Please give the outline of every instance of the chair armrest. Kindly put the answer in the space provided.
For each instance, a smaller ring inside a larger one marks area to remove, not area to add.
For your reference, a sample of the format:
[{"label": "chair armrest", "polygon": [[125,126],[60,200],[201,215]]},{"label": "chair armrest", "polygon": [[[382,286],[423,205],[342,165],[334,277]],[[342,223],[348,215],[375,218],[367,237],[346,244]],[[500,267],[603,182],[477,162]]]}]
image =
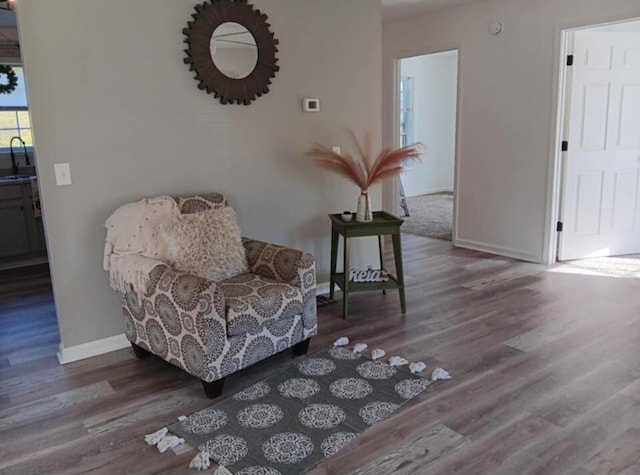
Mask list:
[{"label": "chair armrest", "polygon": [[309,338],[317,333],[316,283],[315,256],[303,251],[243,237],[243,242],[250,272],[268,278],[274,279],[298,287],[302,292],[304,307],[303,313],[304,329],[304,339]]},{"label": "chair armrest", "polygon": [[156,266],[166,264],[162,261],[144,256],[134,253],[129,254],[117,255],[111,255],[105,262],[105,270],[109,271],[110,287],[123,295],[132,290],[142,296],[146,291],[150,273]]},{"label": "chair armrest", "polygon": [[245,250],[250,272],[268,278],[299,287],[303,292],[316,287],[315,272],[315,258],[310,254],[303,251],[274,244],[243,237],[242,239]]},{"label": "chair armrest", "polygon": [[156,266],[149,274],[149,280],[145,294],[145,300],[151,300],[161,293],[165,293],[180,314],[191,314],[194,318],[198,317],[218,320],[226,332],[225,302],[221,287],[213,281],[184,272],[178,271],[163,263]]},{"label": "chair armrest", "polygon": [[183,272],[177,272],[162,262],[149,272],[146,292],[140,297],[136,291],[131,290],[122,296],[122,306],[125,319],[125,333],[128,339],[135,344],[154,353],[167,361],[206,381],[219,380],[219,372],[214,365],[228,347],[224,297],[220,288],[215,282]]}]

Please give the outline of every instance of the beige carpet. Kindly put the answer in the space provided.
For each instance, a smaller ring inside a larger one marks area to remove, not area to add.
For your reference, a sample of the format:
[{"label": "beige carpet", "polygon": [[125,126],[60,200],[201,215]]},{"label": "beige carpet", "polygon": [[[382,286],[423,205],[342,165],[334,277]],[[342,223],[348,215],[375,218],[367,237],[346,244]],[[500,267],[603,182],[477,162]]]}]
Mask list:
[{"label": "beige carpet", "polygon": [[453,193],[434,193],[436,194],[423,195],[406,198],[410,213],[410,217],[403,217],[405,221],[401,228],[402,232],[451,241],[452,237],[453,209]]}]

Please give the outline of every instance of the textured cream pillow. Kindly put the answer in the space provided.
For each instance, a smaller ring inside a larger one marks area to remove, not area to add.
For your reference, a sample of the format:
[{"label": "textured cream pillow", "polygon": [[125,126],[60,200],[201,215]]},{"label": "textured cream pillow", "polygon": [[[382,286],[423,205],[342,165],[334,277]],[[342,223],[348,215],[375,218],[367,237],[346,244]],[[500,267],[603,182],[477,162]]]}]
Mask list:
[{"label": "textured cream pillow", "polygon": [[229,207],[220,209],[213,209],[190,214],[183,214],[163,223],[159,228],[164,244],[165,260],[177,270],[190,273],[217,282],[249,271],[239,228],[234,210]]}]

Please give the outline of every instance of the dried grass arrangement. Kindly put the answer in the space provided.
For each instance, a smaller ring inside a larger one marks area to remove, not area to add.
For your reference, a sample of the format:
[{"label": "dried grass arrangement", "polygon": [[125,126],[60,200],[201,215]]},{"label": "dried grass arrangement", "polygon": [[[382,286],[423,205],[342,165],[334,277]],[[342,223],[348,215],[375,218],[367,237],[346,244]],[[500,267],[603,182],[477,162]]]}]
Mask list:
[{"label": "dried grass arrangement", "polygon": [[315,143],[306,154],[311,157],[316,164],[323,168],[334,172],[350,180],[360,188],[361,194],[358,200],[358,210],[355,221],[364,222],[372,220],[372,214],[368,189],[373,185],[394,177],[405,171],[406,167],[413,162],[421,162],[422,143],[418,143],[396,149],[385,147],[381,150],[375,159],[372,150],[372,138],[370,133],[366,133],[363,146],[360,144],[353,131],[349,129],[349,134],[356,147],[359,156],[357,160],[350,154],[340,154],[323,145]]}]

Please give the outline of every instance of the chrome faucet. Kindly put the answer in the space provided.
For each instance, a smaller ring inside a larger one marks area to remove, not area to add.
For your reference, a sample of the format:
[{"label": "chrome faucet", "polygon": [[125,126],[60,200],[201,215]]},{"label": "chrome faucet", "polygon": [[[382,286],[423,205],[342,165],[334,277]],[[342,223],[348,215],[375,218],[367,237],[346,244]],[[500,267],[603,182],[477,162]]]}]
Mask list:
[{"label": "chrome faucet", "polygon": [[10,141],[10,150],[12,169],[12,175],[17,175],[19,170],[14,151],[13,147],[13,143],[15,139],[19,140],[22,144],[25,162],[25,166],[30,166],[30,161],[28,153],[27,154],[26,143],[18,136],[13,136]]}]

